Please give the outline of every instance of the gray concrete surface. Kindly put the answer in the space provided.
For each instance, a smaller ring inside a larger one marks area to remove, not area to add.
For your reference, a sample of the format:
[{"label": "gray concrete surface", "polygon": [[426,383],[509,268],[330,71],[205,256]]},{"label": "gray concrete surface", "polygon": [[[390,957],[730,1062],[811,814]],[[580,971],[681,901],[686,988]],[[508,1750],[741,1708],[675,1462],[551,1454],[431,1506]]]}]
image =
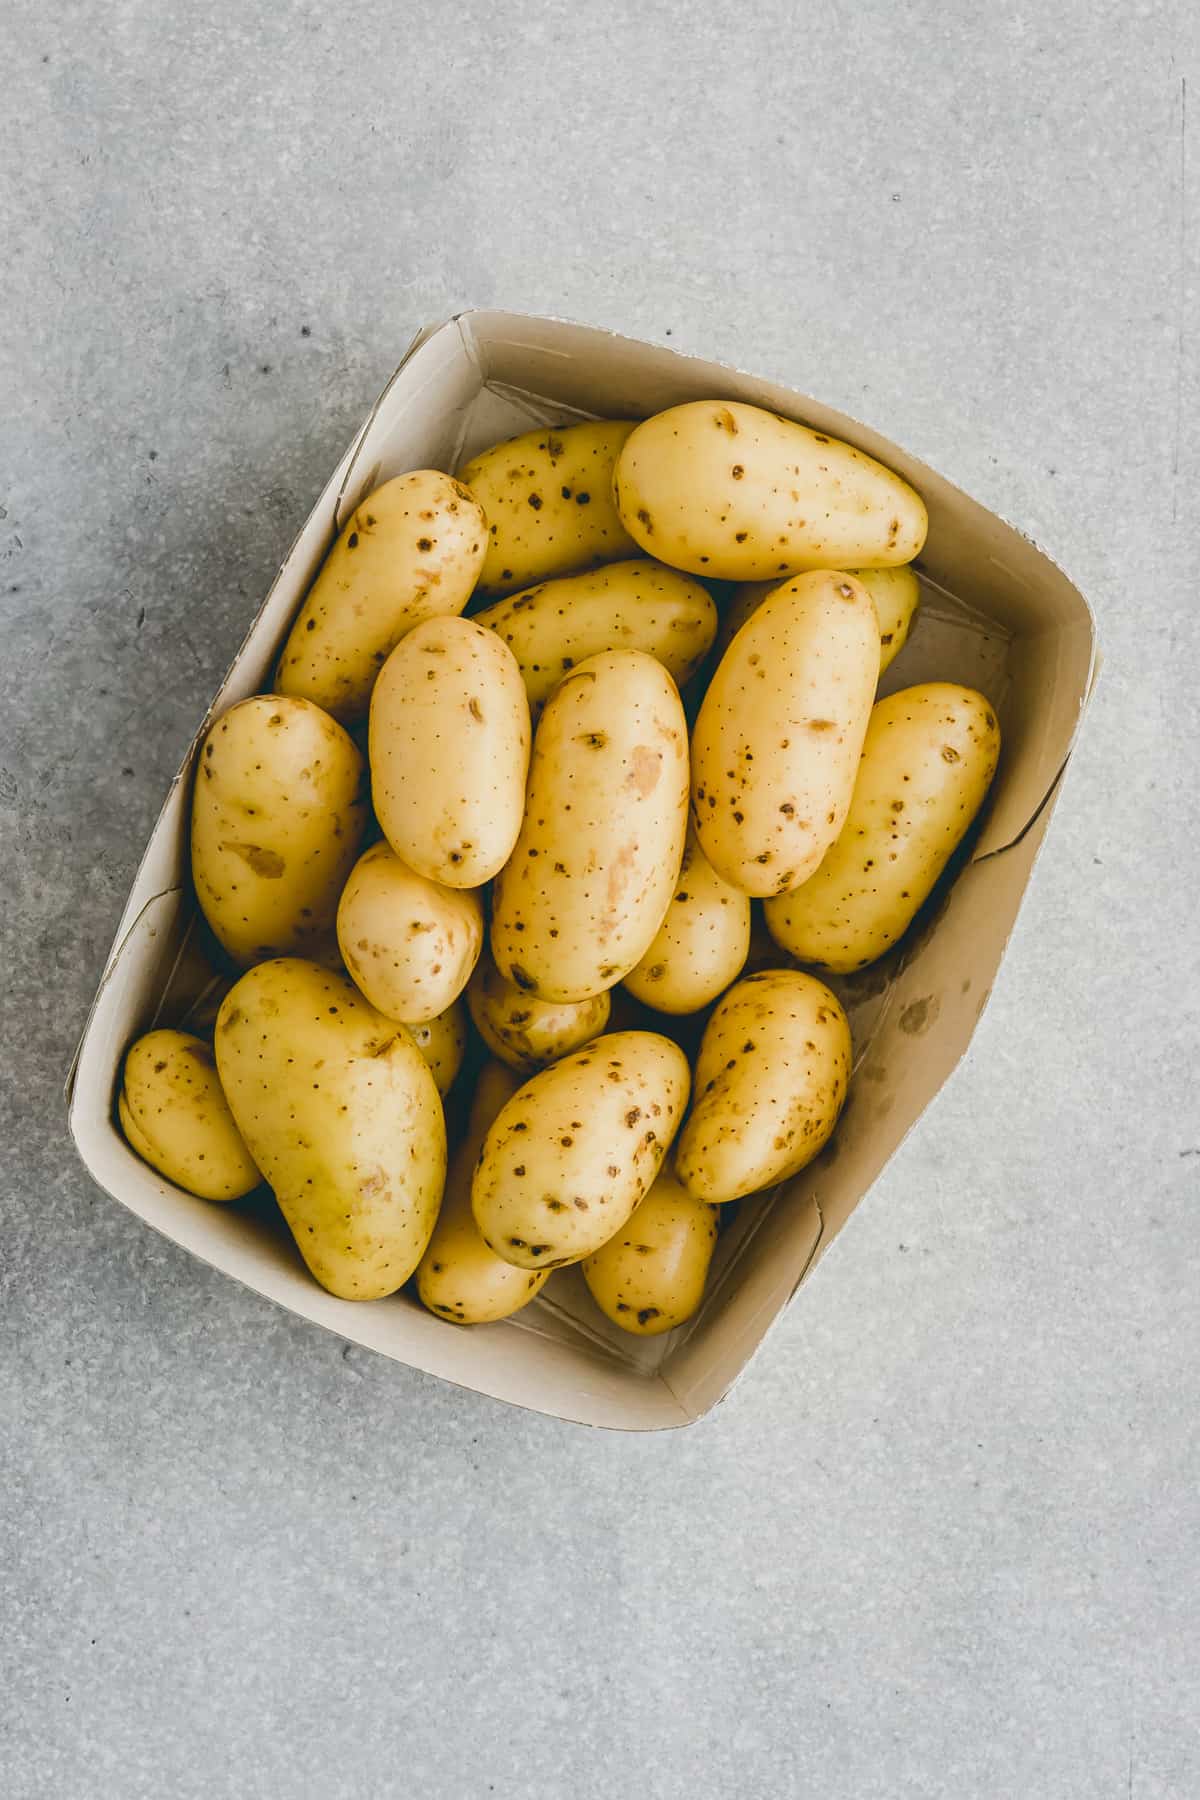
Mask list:
[{"label": "gray concrete surface", "polygon": [[[1200,107],[1200,28],[1188,0],[983,9],[960,0],[711,7],[662,1],[406,7],[11,1],[6,9],[0,334],[0,869],[3,873],[0,1494],[0,1789],[8,1800],[593,1796],[1189,1800],[1200,1792],[1197,1397],[1200,1164],[1196,671],[1200,658],[1200,152],[1186,143],[1185,82]],[[867,417],[1040,537],[1096,600],[1107,670],[1006,965],[967,1066],[890,1169],[730,1401],[694,1430],[647,1440],[596,1434],[504,1410],[342,1346],[184,1257],[88,1185],[65,1137],[60,1084],[141,847],[177,760],[291,534],[415,325],[471,303],[561,312],[739,361]]]}]

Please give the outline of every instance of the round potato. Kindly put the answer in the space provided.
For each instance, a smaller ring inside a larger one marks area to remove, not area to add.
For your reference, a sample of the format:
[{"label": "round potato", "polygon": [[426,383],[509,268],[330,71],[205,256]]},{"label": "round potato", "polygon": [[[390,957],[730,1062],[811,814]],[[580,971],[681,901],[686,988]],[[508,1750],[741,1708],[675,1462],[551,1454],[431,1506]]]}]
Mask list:
[{"label": "round potato", "polygon": [[483,907],[478,893],[444,887],[415,873],[382,841],[363,853],[349,876],[337,910],[338,945],[347,970],[372,1006],[387,1016],[414,1025],[434,1019],[445,1012],[464,989],[480,954],[484,928]]},{"label": "round potato", "polygon": [[645,955],[625,979],[624,986],[638,999],[661,1013],[693,1014],[712,1002],[737,978],[750,948],[751,902],[747,896],[724,881],[710,865],[699,844],[693,827],[689,827],[678,883],[662,925]]},{"label": "round potato", "polygon": [[[839,571],[850,576],[866,589],[875,607],[880,633],[880,676],[887,669],[907,640],[920,597],[919,581],[911,565],[874,569],[857,568]],[[743,584],[736,592],[721,622],[719,645],[722,654],[741,627],[758,608],[764,599],[780,585],[776,580]]]},{"label": "round potato", "polygon": [[254,696],[234,706],[210,727],[198,756],[191,825],[191,866],[198,902],[213,932],[230,957],[241,966],[292,952],[325,957],[332,947],[338,898],[356,857],[367,818],[364,761],[344,729],[313,703],[302,699]]},{"label": "round potato", "polygon": [[810,1162],[830,1137],[845,1100],[851,1065],[851,1039],[846,1015],[833,993],[815,977],[792,969],[751,975],[738,983],[718,1005],[705,1030],[695,1068],[695,1103],[679,1139],[674,1167],[683,1186],[697,1199],[723,1204],[788,1179]]},{"label": "round potato", "polygon": [[432,1020],[407,1025],[413,1040],[433,1074],[440,1095],[444,1098],[449,1092],[461,1068],[467,1044],[467,1026],[465,1010],[460,1000]]},{"label": "round potato", "polygon": [[394,477],[363,501],[337,539],[310,590],[286,642],[276,673],[275,692],[312,700],[346,726],[365,719],[376,678],[390,651],[413,627],[429,616],[461,613],[477,581],[487,549],[487,523],[482,507],[463,485],[437,470],[419,470]]},{"label": "round potato", "polygon": [[777,943],[796,958],[843,974],[862,968],[879,958],[904,935],[983,803],[997,766],[1001,739],[994,710],[981,693],[952,683],[928,683],[904,689],[877,703],[872,712],[849,811],[842,831],[811,878],[802,887],[765,904],[766,923]]},{"label": "round potato", "polygon": [[466,618],[439,618],[415,627],[393,651],[379,677],[371,703],[369,745],[375,810],[383,833],[398,856],[419,874],[452,888],[476,888],[492,879],[510,856],[522,821],[531,733],[528,703],[516,659],[496,634]]},{"label": "round potato", "polygon": [[716,872],[743,892],[757,897],[786,891],[808,879],[839,832],[848,807],[878,676],[879,642],[875,609],[863,586],[845,574],[823,571],[802,575],[776,589],[741,628],[718,667],[702,703],[692,738],[692,811],[701,847]]},{"label": "round potato", "polygon": [[477,1031],[491,1053],[517,1072],[529,1074],[586,1043],[606,1030],[610,1013],[610,996],[607,991],[576,1003],[537,999],[500,975],[488,956],[478,962],[467,991],[467,1003]]},{"label": "round potato", "polygon": [[738,402],[706,401],[676,406],[645,421],[628,437],[617,460],[613,489],[621,523],[645,553],[694,574],[737,581],[777,579],[806,570],[904,564],[920,553],[927,531],[926,508],[916,492],[890,470],[850,445],[759,408]]},{"label": "round potato", "polygon": [[654,1180],[683,1115],[689,1087],[688,1063],[679,1047],[656,1033],[631,1031],[604,1035],[533,1076],[504,1106],[486,1136],[472,1185],[472,1210],[483,1239],[496,1254],[521,1268],[548,1269],[583,1260],[620,1229]]},{"label": "round potato", "polygon": [[212,1046],[187,1031],[158,1029],[139,1038],[127,1051],[117,1111],[124,1134],[136,1153],[167,1180],[206,1200],[227,1201],[243,1196],[263,1179],[238,1131],[219,1082]]},{"label": "round potato", "polygon": [[717,1236],[717,1208],[688,1194],[674,1175],[664,1169],[622,1229],[582,1264],[582,1276],[601,1311],[615,1324],[634,1335],[653,1336],[672,1330],[694,1315],[700,1305]]}]

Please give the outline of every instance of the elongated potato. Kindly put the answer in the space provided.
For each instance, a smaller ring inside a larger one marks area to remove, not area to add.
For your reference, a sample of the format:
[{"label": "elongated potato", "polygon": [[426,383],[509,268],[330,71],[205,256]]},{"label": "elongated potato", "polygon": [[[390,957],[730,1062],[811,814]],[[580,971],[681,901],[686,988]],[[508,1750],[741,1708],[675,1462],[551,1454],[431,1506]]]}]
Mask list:
[{"label": "elongated potato", "polygon": [[533,1076],[504,1106],[486,1136],[472,1184],[472,1207],[477,1226],[488,1246],[505,1260],[524,1268],[549,1269],[582,1260],[618,1231],[653,1182],[682,1118],[689,1087],[688,1064],[680,1048],[655,1032],[608,1033]]},{"label": "elongated potato", "polygon": [[637,547],[617,517],[612,491],[613,468],[619,450],[634,427],[634,422],[602,420],[530,431],[478,454],[458,471],[484,509],[489,522],[488,548],[479,582],[479,592],[490,595],[506,594],[542,580],[637,554]]},{"label": "elongated potato", "polygon": [[766,925],[777,942],[796,958],[843,974],[863,967],[880,957],[903,936],[983,803],[997,766],[1001,739],[995,713],[983,694],[954,684],[928,683],[902,690],[877,703],[872,712],[851,803],[843,829],[812,877],[794,891],[765,904]]},{"label": "elongated potato", "polygon": [[238,1131],[218,1079],[212,1047],[193,1033],[159,1028],[140,1037],[126,1053],[118,1105],[119,1118],[126,1139],[141,1158],[176,1185],[208,1200],[229,1201],[250,1192],[262,1179]]},{"label": "elongated potato", "polygon": [[[910,565],[900,567],[873,569],[858,568],[839,571],[850,576],[866,589],[875,607],[880,633],[880,676],[887,669],[907,640],[920,597],[919,581]],[[719,645],[722,654],[741,627],[780,583],[770,580],[745,584],[738,589],[721,622]]]},{"label": "elongated potato", "polygon": [[337,912],[338,942],[346,968],[370,1004],[387,1016],[415,1026],[443,1014],[464,990],[481,951],[484,927],[483,907],[478,893],[444,887],[413,872],[383,841],[362,854],[348,878]]},{"label": "elongated potato", "polygon": [[536,732],[524,821],[512,858],[494,886],[491,946],[497,969],[524,991],[543,999],[582,1002],[621,980],[648,950],[670,902],[683,853],[687,810],[687,733],[678,691],[663,667],[642,651],[612,651],[585,660],[563,680],[547,704]]},{"label": "elongated potato", "polygon": [[750,950],[751,902],[747,896],[724,881],[711,866],[700,847],[694,828],[690,826],[676,890],[658,933],[643,958],[625,979],[624,986],[639,1000],[661,1012],[680,1015],[699,1011],[720,995],[737,977]]},{"label": "elongated potato", "polygon": [[480,1072],[465,1138],[451,1159],[444,1197],[433,1234],[416,1274],[419,1298],[429,1310],[457,1324],[477,1324],[507,1318],[531,1301],[548,1280],[551,1271],[521,1269],[497,1256],[482,1240],[471,1209],[471,1182],[484,1138],[499,1111],[520,1085],[517,1074],[503,1064],[491,1060]]},{"label": "elongated potato", "polygon": [[879,643],[875,609],[863,586],[843,574],[823,570],[794,578],[767,598],[738,633],[718,667],[701,707],[692,738],[692,812],[702,850],[718,874],[743,892],[757,897],[786,891],[808,879],[839,832],[848,806],[878,676]]},{"label": "elongated potato", "polygon": [[491,880],[510,856],[522,820],[531,736],[528,704],[516,659],[496,634],[465,618],[439,618],[415,627],[393,651],[379,677],[371,702],[369,744],[374,806],[383,832],[396,854],[417,873],[451,888],[476,888]]},{"label": "elongated potato", "polygon": [[693,1317],[701,1302],[717,1235],[717,1214],[714,1206],[691,1197],[671,1172],[664,1169],[622,1229],[582,1263],[582,1275],[596,1303],[609,1319],[632,1335],[650,1336],[665,1333]]},{"label": "elongated potato", "polygon": [[491,1053],[514,1070],[528,1075],[601,1034],[608,1024],[611,998],[607,991],[576,1003],[537,999],[500,975],[489,957],[483,957],[477,965],[467,991],[467,1003],[476,1029]]},{"label": "elongated potato", "polygon": [[356,510],[338,538],[314,582],[286,642],[276,674],[275,692],[311,700],[347,726],[365,718],[376,677],[392,648],[419,622],[432,615],[461,613],[475,585],[486,554],[487,524],[482,507],[463,485],[437,470],[420,470],[395,477],[378,488]]},{"label": "elongated potato", "polygon": [[197,898],[212,931],[233,960],[242,965],[292,952],[324,957],[332,949],[338,897],[356,857],[366,821],[364,759],[341,727],[314,704],[302,699],[254,696],[236,705],[211,726],[199,754],[192,811],[191,862]]},{"label": "elongated potato", "polygon": [[811,1161],[832,1134],[844,1102],[851,1068],[851,1036],[843,1009],[831,991],[815,977],[799,971],[777,969],[744,978],[719,1003],[706,1027],[695,1068],[695,1103],[679,1139],[674,1167],[682,1184],[693,1197],[718,1204],[737,1199],[791,1177]]},{"label": "elongated potato", "polygon": [[708,400],[674,407],[641,423],[621,448],[613,481],[621,523],[644,552],[690,573],[742,582],[785,577],[805,570],[902,564],[911,561],[922,549],[927,529],[926,508],[917,493],[890,470],[848,444],[748,404]]},{"label": "elongated potato", "polygon": [[444,1098],[452,1087],[462,1066],[467,1044],[467,1025],[465,1008],[460,1000],[456,1001],[433,1020],[409,1024],[407,1028],[433,1075],[440,1095]]},{"label": "elongated potato", "polygon": [[611,649],[639,649],[657,658],[681,687],[704,658],[715,636],[717,617],[712,597],[700,583],[647,559],[634,559],[546,582],[504,599],[474,616],[478,623],[496,631],[517,657],[532,710],[539,710],[565,673],[589,656]]}]

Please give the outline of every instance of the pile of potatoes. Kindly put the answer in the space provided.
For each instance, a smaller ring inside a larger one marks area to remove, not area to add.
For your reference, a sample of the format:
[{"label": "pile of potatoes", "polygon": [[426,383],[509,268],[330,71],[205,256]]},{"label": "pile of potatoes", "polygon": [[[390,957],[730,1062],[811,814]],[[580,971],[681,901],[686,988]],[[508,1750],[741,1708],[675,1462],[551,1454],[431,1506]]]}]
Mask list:
[{"label": "pile of potatoes", "polygon": [[[920,684],[875,702],[878,678],[904,643],[915,610],[927,512],[910,485],[850,445],[744,403],[681,404],[644,421],[599,421],[531,432],[481,453],[452,477],[428,469],[390,479],[362,502],[330,551],[283,646],[273,690],[235,705],[209,729],[198,753],[190,844],[197,902],[233,978],[211,1035],[156,1029],[127,1051],[117,1111],[130,1146],[172,1182],[220,1202],[268,1182],[309,1270],[334,1295],[377,1300],[411,1280],[429,1310],[462,1325],[506,1318],[535,1296],[555,1269],[577,1262],[600,1309],[626,1331],[652,1335],[679,1325],[700,1306],[722,1207],[796,1174],[828,1142],[846,1098],[853,1049],[843,1005],[817,973],[861,970],[902,938],[982,804],[998,760],[998,721],[983,695],[949,683]],[[445,1101],[475,1040],[473,1103],[448,1160]],[[777,953],[745,975],[756,901]]]}]

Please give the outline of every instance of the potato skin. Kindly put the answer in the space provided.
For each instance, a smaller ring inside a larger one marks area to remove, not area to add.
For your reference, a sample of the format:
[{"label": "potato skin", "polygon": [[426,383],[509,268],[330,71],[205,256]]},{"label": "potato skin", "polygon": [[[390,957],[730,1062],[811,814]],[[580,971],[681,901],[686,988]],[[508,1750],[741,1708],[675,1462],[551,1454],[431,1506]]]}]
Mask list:
[{"label": "potato skin", "polygon": [[741,402],[705,401],[676,406],[645,421],[628,437],[617,460],[613,487],[621,522],[644,552],[687,572],[741,582],[783,577],[813,569],[893,565],[911,561],[922,550],[927,528],[926,508],[916,492],[891,471],[849,444]]},{"label": "potato skin", "polygon": [[125,1137],[137,1154],[166,1179],[202,1198],[219,1202],[239,1198],[259,1184],[262,1178],[239,1133],[219,1081],[212,1046],[192,1033],[159,1028],[139,1037],[126,1053],[117,1110]]},{"label": "potato skin", "polygon": [[641,651],[611,651],[585,660],[563,680],[548,702],[535,735],[525,815],[515,848],[494,889],[490,947],[498,970],[522,990],[545,1000],[583,1001],[614,985],[641,959],[658,930],[671,899],[681,861],[686,831],[688,764],[686,724],[676,686],[661,665]]},{"label": "potato skin", "polygon": [[694,1315],[700,1306],[717,1237],[717,1211],[711,1204],[694,1199],[666,1168],[619,1232],[582,1264],[582,1275],[597,1305],[612,1322],[633,1335],[654,1336],[672,1330]]},{"label": "potato skin", "polygon": [[484,923],[482,903],[478,893],[448,888],[414,873],[384,841],[365,850],[349,876],[337,910],[338,943],[347,970],[370,1004],[384,1015],[414,1025],[435,1019],[446,1011],[465,988],[482,948]]},{"label": "potato skin", "polygon": [[607,991],[579,1002],[547,1001],[525,992],[499,974],[489,956],[479,961],[467,990],[467,1003],[477,1031],[492,1055],[520,1074],[530,1074],[603,1033],[608,1023],[611,997]]},{"label": "potato skin", "polygon": [[705,1030],[695,1068],[695,1103],[678,1141],[674,1173],[691,1196],[714,1203],[728,1202],[787,1179],[811,1161],[831,1135],[845,1100],[851,1065],[851,1036],[844,1011],[832,992],[815,977],[795,970],[765,971],[741,980],[718,1004]]},{"label": "potato skin", "polygon": [[[920,598],[919,582],[911,565],[890,568],[855,568],[842,571],[866,589],[875,607],[880,633],[880,677],[907,641]],[[741,627],[779,583],[770,580],[743,584],[736,592],[722,619],[719,640],[722,655]]]},{"label": "potato skin", "polygon": [[604,1035],[531,1077],[504,1106],[486,1136],[472,1185],[472,1210],[483,1239],[497,1255],[519,1267],[545,1269],[581,1261],[620,1229],[655,1179],[683,1115],[690,1081],[686,1057],[676,1045],[656,1033],[633,1031]]},{"label": "potato skin", "polygon": [[799,576],[776,589],[742,627],[719,664],[701,706],[692,737],[692,815],[703,852],[719,875],[746,894],[758,897],[786,891],[809,878],[840,829],[848,806],[878,676],[879,641],[875,609],[863,586],[840,572],[820,571]]},{"label": "potato skin", "polygon": [[405,1027],[376,1013],[347,978],[298,958],[260,963],[243,976],[223,1002],[216,1026],[216,1065],[238,1129],[272,1189],[311,1274],[332,1293],[346,1299],[376,1299],[396,1291],[415,1270],[432,1231],[443,1189],[446,1161],[445,1124],[434,1078]]},{"label": "potato skin", "polygon": [[721,879],[706,858],[691,824],[674,896],[659,931],[643,958],[627,976],[623,985],[635,998],[660,1012],[677,1015],[697,1012],[712,1002],[738,977],[749,951],[751,926],[750,898]]},{"label": "potato skin", "polygon": [[634,421],[604,420],[533,430],[487,449],[462,466],[458,474],[484,508],[488,519],[488,547],[478,586],[482,595],[508,594],[536,582],[637,554],[637,547],[618,519],[612,493],[613,470],[618,452],[634,427]]},{"label": "potato skin", "polygon": [[356,856],[366,821],[364,759],[341,726],[308,700],[256,695],[235,705],[210,727],[197,760],[191,831],[191,866],[198,901],[213,932],[231,958],[240,965],[291,953],[326,956],[330,951],[339,896]]},{"label": "potato skin", "polygon": [[414,628],[389,656],[376,685],[370,708],[369,749],[375,809],[381,828],[396,854],[419,874],[450,888],[476,888],[491,880],[509,858],[521,824],[530,751],[531,730],[528,704],[516,659],[496,634],[466,618],[437,618]]},{"label": "potato skin", "polygon": [[289,635],[276,672],[275,692],[313,701],[346,726],[366,718],[372,689],[386,656],[410,629],[429,616],[461,613],[475,585],[486,554],[487,522],[482,507],[463,485],[437,470],[419,470],[394,477],[364,500],[340,534],[312,586]]},{"label": "potato skin", "polygon": [[445,1097],[456,1080],[464,1059],[467,1042],[467,1025],[465,1008],[460,1000],[456,1001],[433,1020],[406,1025],[409,1033],[432,1073],[440,1096]]},{"label": "potato skin", "polygon": [[902,690],[877,703],[872,712],[851,804],[843,829],[812,877],[802,887],[765,904],[766,923],[777,943],[799,959],[842,974],[859,969],[878,959],[904,935],[984,801],[999,759],[1000,733],[994,710],[981,693],[952,683],[927,683]]}]

